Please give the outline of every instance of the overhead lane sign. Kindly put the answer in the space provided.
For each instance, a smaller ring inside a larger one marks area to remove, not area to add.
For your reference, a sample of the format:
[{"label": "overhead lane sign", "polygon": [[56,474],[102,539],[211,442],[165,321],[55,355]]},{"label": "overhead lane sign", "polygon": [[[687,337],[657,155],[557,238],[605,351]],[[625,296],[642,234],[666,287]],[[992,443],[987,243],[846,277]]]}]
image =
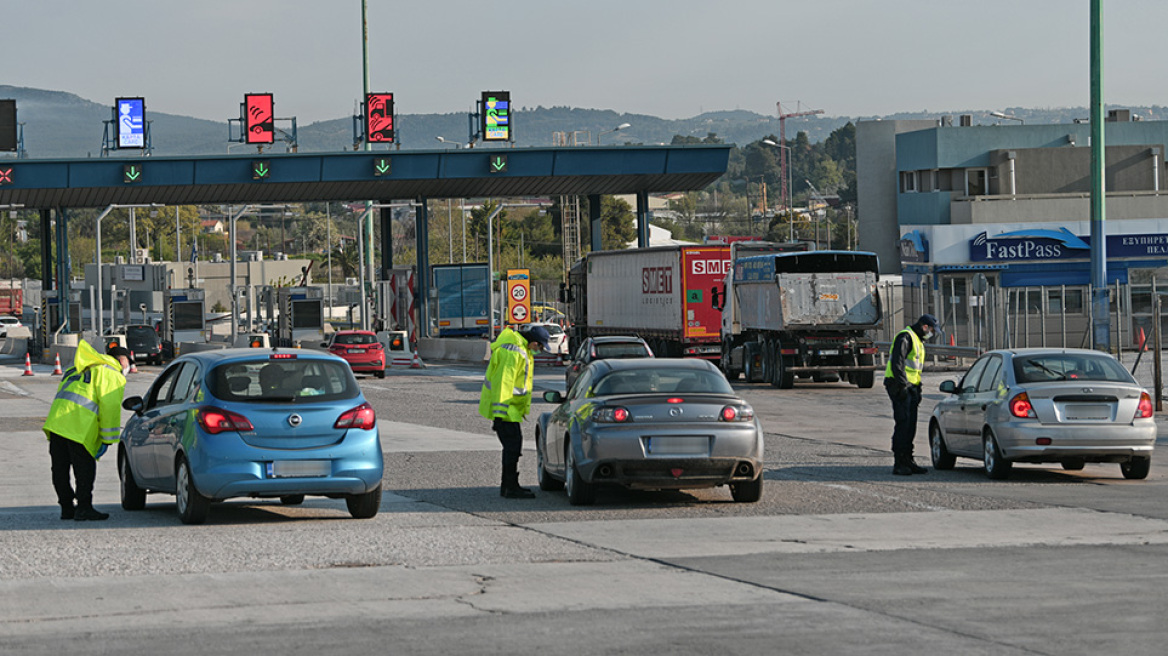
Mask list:
[{"label": "overhead lane sign", "polygon": [[481,132],[483,141],[513,141],[510,93],[506,91],[489,92],[482,92],[481,105]]},{"label": "overhead lane sign", "polygon": [[144,98],[119,98],[115,99],[116,115],[117,148],[145,148],[145,127],[146,123],[144,111],[145,105]]},{"label": "overhead lane sign", "polygon": [[245,142],[251,144],[269,144],[274,143],[274,105],[272,93],[264,94],[246,94],[244,106],[244,122]]}]

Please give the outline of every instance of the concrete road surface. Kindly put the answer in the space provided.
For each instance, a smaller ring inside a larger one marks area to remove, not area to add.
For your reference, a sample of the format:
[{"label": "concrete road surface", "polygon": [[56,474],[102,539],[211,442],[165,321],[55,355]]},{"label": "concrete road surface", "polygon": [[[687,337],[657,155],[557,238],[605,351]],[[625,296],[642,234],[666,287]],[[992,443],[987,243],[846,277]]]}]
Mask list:
[{"label": "concrete road surface", "polygon": [[[172,497],[152,494],[144,511],[122,511],[113,457],[99,463],[96,501],[111,520],[84,524],[58,520],[41,423],[59,379],[38,365],[32,378],[21,376],[23,362],[0,359],[0,654],[533,654],[1162,654],[1168,639],[1168,509],[1164,471],[1154,464],[1148,481],[1125,481],[1116,465],[1089,465],[1079,473],[1025,464],[1007,481],[989,481],[975,461],[960,461],[955,470],[893,478],[887,449],[892,423],[885,392],[834,384],[798,384],[792,391],[736,382],[767,430],[766,488],[759,504],[735,504],[726,489],[667,492],[603,490],[592,508],[571,507],[561,492],[541,492],[531,501],[498,497],[499,448],[487,422],[476,415],[481,367],[431,363],[427,370],[392,370],[386,379],[359,378],[378,415],[387,460],[382,512],[371,520],[352,520],[340,500],[310,498],[301,506],[281,506],[278,501],[231,500],[214,506],[206,526],[180,525]],[[129,383],[130,394],[142,394],[161,368],[145,366]],[[563,388],[562,369],[540,368],[536,387]],[[928,374],[922,420],[938,398],[935,385],[950,374]],[[534,486],[534,451],[521,460],[523,483]],[[918,434],[918,461],[928,464],[923,425]],[[534,413],[524,429],[530,448]]]}]

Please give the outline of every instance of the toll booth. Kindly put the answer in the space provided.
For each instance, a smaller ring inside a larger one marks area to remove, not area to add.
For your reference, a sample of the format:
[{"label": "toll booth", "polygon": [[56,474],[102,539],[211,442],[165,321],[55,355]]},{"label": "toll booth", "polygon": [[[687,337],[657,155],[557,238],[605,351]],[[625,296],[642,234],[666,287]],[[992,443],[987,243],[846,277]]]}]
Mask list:
[{"label": "toll booth", "polygon": [[162,341],[172,343],[175,357],[180,355],[180,343],[199,343],[206,342],[205,306],[205,290],[199,288],[167,289],[162,326]]},{"label": "toll booth", "polygon": [[38,334],[38,342],[41,347],[47,349],[51,344],[54,335],[61,326],[62,321],[67,317],[69,322],[60,332],[81,332],[81,316],[80,291],[69,292],[63,303],[59,290],[45,290],[42,294],[42,300],[40,314],[40,324]]},{"label": "toll booth", "polygon": [[319,287],[283,287],[277,289],[278,316],[276,342],[276,346],[291,347],[301,344],[315,344],[324,341],[323,290]]}]

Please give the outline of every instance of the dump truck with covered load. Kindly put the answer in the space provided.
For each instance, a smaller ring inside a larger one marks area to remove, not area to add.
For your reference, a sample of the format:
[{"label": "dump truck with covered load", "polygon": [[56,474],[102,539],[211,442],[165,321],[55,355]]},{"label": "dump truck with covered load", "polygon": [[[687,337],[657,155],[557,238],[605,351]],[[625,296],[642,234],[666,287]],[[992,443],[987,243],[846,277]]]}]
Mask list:
[{"label": "dump truck with covered load", "polygon": [[878,264],[875,253],[852,251],[812,251],[797,253],[774,253],[736,258],[722,288],[712,290],[713,307],[722,310],[721,337],[721,367],[731,380],[744,373],[749,382],[767,382],[778,388],[792,388],[796,378],[809,378],[818,382],[833,382],[842,378],[862,388],[872,388],[878,369],[873,331],[881,325],[882,312],[877,288]]}]

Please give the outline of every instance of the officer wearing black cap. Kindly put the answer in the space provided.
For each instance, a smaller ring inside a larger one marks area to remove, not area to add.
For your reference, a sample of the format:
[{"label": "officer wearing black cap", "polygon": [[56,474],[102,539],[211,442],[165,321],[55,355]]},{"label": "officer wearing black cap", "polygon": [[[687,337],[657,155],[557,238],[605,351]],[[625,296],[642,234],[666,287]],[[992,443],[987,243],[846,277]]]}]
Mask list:
[{"label": "officer wearing black cap", "polygon": [[913,444],[917,427],[918,409],[921,399],[921,374],[925,358],[924,342],[935,336],[938,325],[936,317],[930,314],[924,314],[912,325],[899,332],[893,342],[885,372],[884,385],[891,400],[895,425],[892,437],[892,449],[894,456],[893,475],[925,474],[927,469],[917,465],[913,460]]}]

